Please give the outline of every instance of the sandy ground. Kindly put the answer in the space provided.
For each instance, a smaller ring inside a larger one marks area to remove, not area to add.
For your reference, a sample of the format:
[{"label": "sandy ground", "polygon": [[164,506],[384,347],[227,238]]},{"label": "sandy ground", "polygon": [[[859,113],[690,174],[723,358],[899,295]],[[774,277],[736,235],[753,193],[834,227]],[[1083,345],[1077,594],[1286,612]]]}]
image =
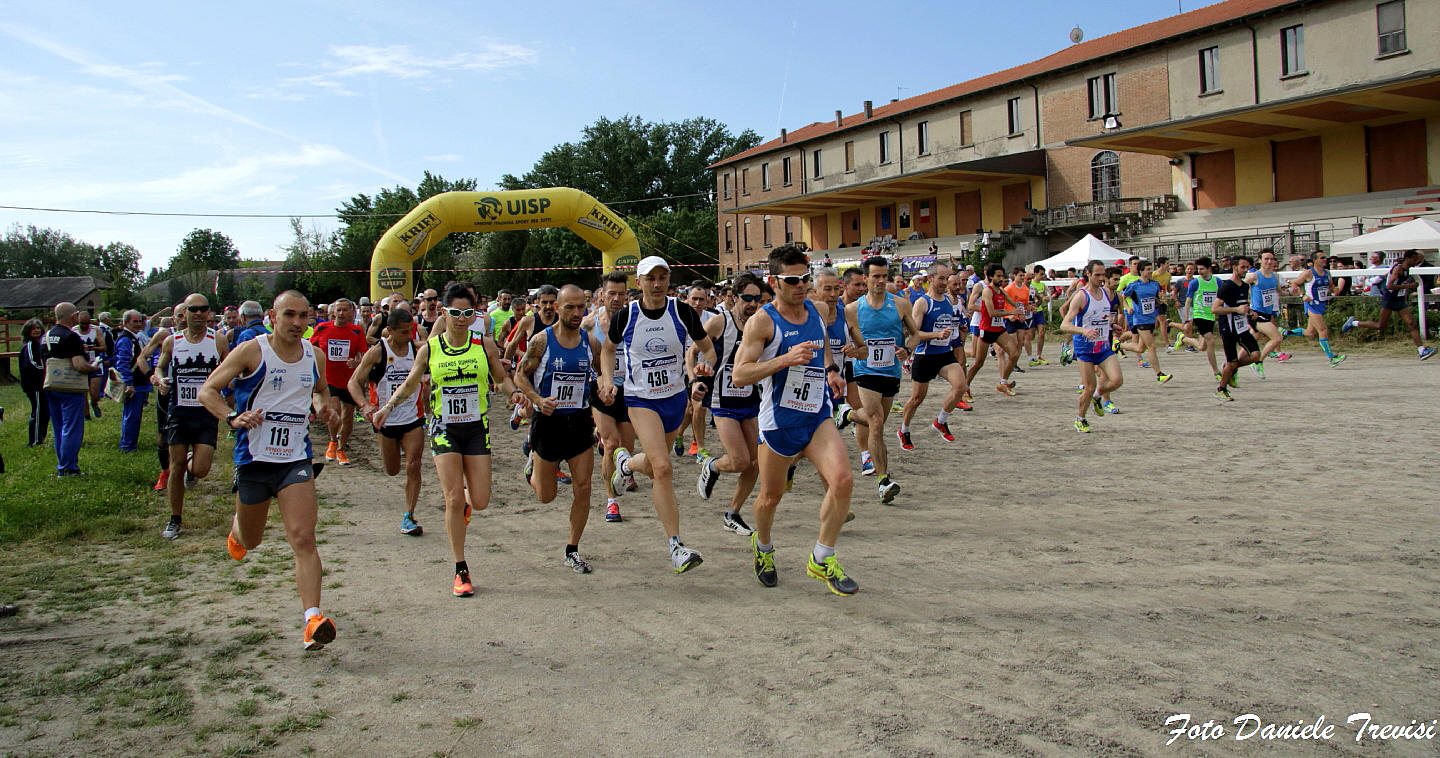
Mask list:
[{"label": "sandy ground", "polygon": [[[995,394],[993,365],[977,381],[975,411],[951,421],[960,440],[947,444],[925,426],[940,402],[934,391],[917,420],[913,452],[891,448],[892,470],[904,489],[894,506],[881,506],[870,478],[857,478],[856,519],[843,531],[838,553],[863,590],[851,599],[834,596],[804,574],[805,553],[815,538],[821,484],[806,465],[780,508],[775,537],[781,585],[766,590],[753,579],[748,539],[721,530],[719,511],[735,480],[723,478],[712,505],[697,499],[693,462],[676,463],[684,539],[705,554],[703,567],[673,575],[646,485],[622,499],[624,524],[603,523],[599,497],[581,549],[596,569],[576,576],[561,564],[569,492],[541,507],[520,479],[519,437],[495,410],[495,498],[469,529],[469,557],[478,596],[454,599],[437,486],[427,453],[420,539],[397,534],[402,479],[384,477],[370,432],[357,433],[355,467],[329,467],[319,482],[327,514],[338,514],[321,547],[329,572],[324,608],[338,623],[340,639],[320,653],[301,654],[294,587],[282,576],[254,592],[138,609],[150,631],[244,615],[277,632],[252,673],[284,697],[263,707],[279,713],[326,709],[331,717],[314,730],[285,735],[272,750],[330,755],[1158,755],[1437,755],[1440,740],[1356,741],[1349,714],[1369,711],[1377,724],[1439,719],[1440,520],[1430,459],[1440,445],[1433,406],[1440,364],[1360,355],[1332,371],[1317,351],[1286,343],[1300,355],[1261,382],[1245,369],[1235,403],[1217,403],[1201,356],[1176,356],[1164,362],[1177,378],[1164,387],[1126,360],[1127,386],[1115,396],[1124,414],[1094,420],[1090,436],[1072,431],[1076,370],[1055,365],[1019,375],[1018,398]],[[1232,719],[1252,711],[1266,722],[1337,724],[1331,739],[1263,744],[1259,736],[1237,743]],[[155,753],[211,752],[238,739],[191,740],[193,728],[163,727],[146,731],[142,748]],[[18,750],[128,753],[141,745],[91,733],[80,743],[42,737]],[[1166,718],[1183,713],[1224,725],[1222,740],[1170,740]],[[207,544],[205,571],[239,578],[245,569],[210,555],[223,549],[220,532],[183,538]],[[223,719],[227,695],[197,696],[197,714]],[[273,526],[270,542],[250,558],[289,555]],[[41,663],[83,648],[61,643],[34,654]],[[103,615],[68,634],[117,629]],[[23,673],[42,664],[0,650]],[[57,703],[61,717],[84,721],[84,713]],[[15,730],[0,729],[0,745],[16,747]]]}]

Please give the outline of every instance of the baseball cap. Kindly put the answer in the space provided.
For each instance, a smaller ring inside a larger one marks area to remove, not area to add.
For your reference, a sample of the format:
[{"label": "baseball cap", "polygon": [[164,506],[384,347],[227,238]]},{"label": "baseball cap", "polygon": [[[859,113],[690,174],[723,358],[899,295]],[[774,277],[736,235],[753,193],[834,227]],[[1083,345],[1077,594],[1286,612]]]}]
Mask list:
[{"label": "baseball cap", "polygon": [[640,260],[637,266],[636,273],[637,276],[643,276],[647,274],[655,268],[663,268],[669,271],[668,263],[661,256],[649,256]]}]

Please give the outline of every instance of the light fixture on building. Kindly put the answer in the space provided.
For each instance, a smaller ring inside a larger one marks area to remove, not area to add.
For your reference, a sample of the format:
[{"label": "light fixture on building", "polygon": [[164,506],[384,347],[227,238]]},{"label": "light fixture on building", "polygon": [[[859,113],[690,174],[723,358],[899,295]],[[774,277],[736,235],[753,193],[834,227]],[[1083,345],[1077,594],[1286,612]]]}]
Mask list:
[{"label": "light fixture on building", "polygon": [[1103,128],[1106,130],[1117,130],[1123,126],[1116,115],[1107,113],[1103,117]]}]

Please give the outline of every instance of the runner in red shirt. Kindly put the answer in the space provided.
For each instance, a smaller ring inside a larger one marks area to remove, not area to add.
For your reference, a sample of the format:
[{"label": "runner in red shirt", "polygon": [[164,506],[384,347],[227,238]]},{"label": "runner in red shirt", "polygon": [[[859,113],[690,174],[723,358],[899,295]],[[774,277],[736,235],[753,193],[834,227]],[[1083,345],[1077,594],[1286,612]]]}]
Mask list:
[{"label": "runner in red shirt", "polygon": [[356,403],[347,388],[355,367],[369,347],[363,328],[354,323],[355,307],[350,300],[341,298],[330,309],[331,320],[317,325],[310,341],[326,359],[325,374],[331,397],[337,399],[342,406],[337,410],[338,419],[329,426],[329,442],[326,452],[326,461],[336,461],[342,466],[349,466],[348,445],[353,425]]}]

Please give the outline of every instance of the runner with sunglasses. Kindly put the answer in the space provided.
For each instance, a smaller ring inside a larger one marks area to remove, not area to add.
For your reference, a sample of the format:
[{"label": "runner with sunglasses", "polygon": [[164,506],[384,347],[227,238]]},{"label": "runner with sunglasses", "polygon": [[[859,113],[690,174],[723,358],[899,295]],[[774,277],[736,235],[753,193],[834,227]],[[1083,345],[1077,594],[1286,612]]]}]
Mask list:
[{"label": "runner with sunglasses", "polygon": [[[367,351],[351,376],[348,387],[351,396],[359,398],[362,417],[372,421],[378,405],[387,402],[394,392],[408,377],[415,363],[418,350],[413,337],[416,321],[406,308],[393,308],[387,318],[388,333],[385,338]],[[421,488],[422,456],[425,436],[423,412],[418,393],[416,398],[401,405],[385,419],[384,425],[375,425],[383,467],[387,476],[395,476],[400,472],[403,452],[405,475],[405,503],[399,531],[406,536],[420,536],[424,533],[414,516]]]},{"label": "runner with sunglasses", "polygon": [[472,511],[487,508],[491,491],[491,445],[486,413],[488,406],[487,382],[491,377],[507,393],[510,405],[524,397],[511,381],[492,336],[473,334],[469,329],[476,316],[474,295],[467,285],[453,284],[445,292],[446,331],[432,335],[417,353],[411,373],[372,417],[374,425],[384,427],[390,414],[418,390],[427,373],[432,384],[430,437],[433,459],[443,491],[446,509],[445,524],[456,566],[452,590],[456,597],[470,597],[475,593],[465,557],[466,530]]},{"label": "runner with sunglasses", "polygon": [[733,380],[734,361],[747,324],[760,307],[763,283],[753,273],[745,272],[732,281],[739,298],[737,304],[706,324],[706,331],[720,360],[709,395],[708,404],[725,454],[718,458],[707,457],[701,460],[697,489],[702,499],[710,500],[721,473],[739,473],[729,506],[721,518],[724,529],[748,537],[753,531],[740,514],[741,507],[753,489],[759,473],[756,455],[759,431],[760,393],[757,386],[737,386]]},{"label": "runner with sunglasses", "polygon": [[670,288],[670,265],[660,256],[648,256],[637,263],[636,276],[642,297],[611,317],[600,363],[602,372],[597,391],[603,403],[613,402],[617,391],[614,382],[617,355],[621,356],[624,394],[628,414],[643,452],[633,455],[624,447],[616,448],[612,488],[617,496],[622,492],[624,478],[636,472],[652,477],[652,502],[667,537],[671,567],[679,574],[702,564],[702,554],[684,545],[679,536],[679,514],[673,483],[671,451],[691,395],[700,396],[705,384],[695,380],[687,390],[683,373],[686,345],[694,340],[701,354],[695,365],[697,377],[712,376],[716,360],[714,348],[695,310],[667,294]]},{"label": "runner with sunglasses", "polygon": [[211,309],[205,296],[197,293],[187,297],[183,309],[176,309],[175,331],[163,341],[157,366],[158,384],[173,395],[164,438],[169,451],[170,473],[167,482],[167,493],[171,511],[170,519],[162,532],[162,537],[173,540],[180,536],[185,490],[210,472],[217,441],[218,421],[200,402],[199,390],[229,353],[228,342],[216,338],[214,330],[207,328]]},{"label": "runner with sunglasses", "polygon": [[922,340],[949,340],[949,328],[925,332],[917,328],[911,307],[900,308],[898,299],[886,290],[889,262],[884,257],[874,256],[862,262],[868,287],[866,296],[847,306],[846,318],[857,327],[857,341],[865,345],[866,355],[856,361],[855,370],[862,406],[857,418],[862,418],[878,481],[877,490],[882,504],[892,503],[901,487],[889,477],[884,427],[901,381],[901,354]]},{"label": "runner with sunglasses", "polygon": [[[808,257],[792,244],[773,249],[768,260],[770,283],[776,293],[776,300],[747,322],[731,377],[737,386],[761,384],[758,461],[760,490],[754,505],[755,532],[750,536],[755,573],[762,586],[774,587],[778,582],[771,531],[776,509],[784,494],[788,469],[800,455],[810,460],[825,483],[818,538],[807,560],[807,576],[826,582],[829,591],[844,596],[856,594],[859,585],[845,573],[834,551],[839,534],[849,512],[853,478],[845,446],[831,420],[831,398],[840,396],[845,384],[830,348],[825,326],[830,306],[805,299],[810,280]],[[877,276],[871,281],[894,311],[893,296],[884,291],[888,265],[881,258],[877,268],[868,269]]]}]

